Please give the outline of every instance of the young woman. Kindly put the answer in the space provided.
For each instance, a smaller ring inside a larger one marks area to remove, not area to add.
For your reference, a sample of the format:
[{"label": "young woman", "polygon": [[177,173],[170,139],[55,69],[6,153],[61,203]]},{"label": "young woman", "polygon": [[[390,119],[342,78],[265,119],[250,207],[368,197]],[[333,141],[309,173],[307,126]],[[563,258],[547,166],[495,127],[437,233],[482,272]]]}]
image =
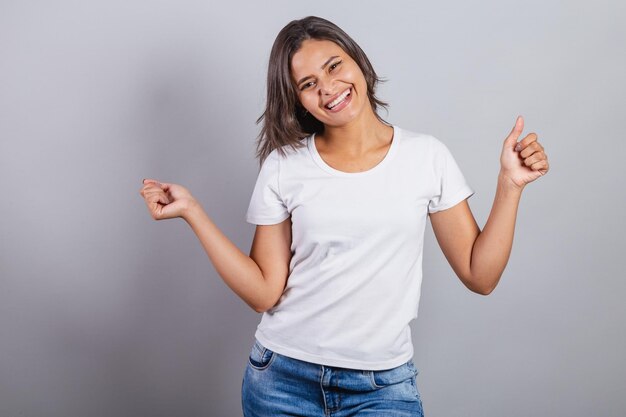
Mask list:
[{"label": "young woman", "polygon": [[385,122],[376,112],[384,103],[374,95],[378,78],[363,50],[344,32],[326,19],[311,17],[290,22],[277,36],[269,59],[267,103],[257,149],[261,166],[245,220],[257,225],[249,257],[243,253],[218,229],[187,189],[181,186],[145,179],[141,193],[154,220],[183,217],[193,229],[220,276],[253,310],[263,313],[241,386],[243,408],[245,416],[351,416],[356,415],[423,416],[421,398],[418,391],[409,322],[416,317],[420,295],[423,236],[426,220],[429,216],[435,235],[453,270],[469,290],[486,296],[496,287],[511,252],[517,208],[523,188],[549,170],[546,154],[533,132],[520,140],[524,122],[519,116],[502,149],[496,194],[491,213],[482,232],[477,225],[466,200],[473,193],[446,146],[432,136],[410,132]]}]

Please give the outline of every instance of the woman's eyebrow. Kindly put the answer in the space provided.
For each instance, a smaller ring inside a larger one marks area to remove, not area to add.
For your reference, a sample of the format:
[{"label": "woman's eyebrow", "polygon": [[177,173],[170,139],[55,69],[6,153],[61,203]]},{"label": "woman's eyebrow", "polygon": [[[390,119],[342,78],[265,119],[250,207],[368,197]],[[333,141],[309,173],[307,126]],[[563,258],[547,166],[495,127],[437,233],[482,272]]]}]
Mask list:
[{"label": "woman's eyebrow", "polygon": [[[323,70],[333,59],[338,58],[340,57],[338,56],[331,56],[320,68]],[[299,85],[307,79],[311,77],[311,75],[307,75],[299,80],[297,83],[297,85]]]}]

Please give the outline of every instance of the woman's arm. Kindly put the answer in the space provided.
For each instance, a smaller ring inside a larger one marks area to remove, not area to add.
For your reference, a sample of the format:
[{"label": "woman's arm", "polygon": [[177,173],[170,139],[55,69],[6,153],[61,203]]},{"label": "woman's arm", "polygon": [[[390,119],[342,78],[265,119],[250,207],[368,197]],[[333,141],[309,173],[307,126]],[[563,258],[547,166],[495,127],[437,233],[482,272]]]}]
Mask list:
[{"label": "woman's arm", "polygon": [[468,289],[479,294],[488,295],[496,286],[507,264],[511,251],[518,208],[523,187],[548,172],[549,165],[542,146],[537,141],[537,134],[531,133],[521,141],[517,141],[523,129],[523,120],[520,115],[517,120],[515,126],[505,141],[501,157],[501,169],[498,180],[495,198],[489,217],[482,231],[478,227],[466,200],[449,209],[429,214],[435,235],[444,254],[457,275]]},{"label": "woman's arm", "polygon": [[226,284],[255,311],[263,312],[275,305],[282,294],[287,279],[289,264],[291,257],[290,247],[291,243],[291,223],[289,218],[277,225],[257,226],[251,250],[250,256],[246,255],[222,233],[188,191],[180,185],[160,183],[154,180],[145,180],[145,184],[140,193],[144,198],[152,217],[156,220],[181,217],[189,224],[200,241],[211,262]]}]

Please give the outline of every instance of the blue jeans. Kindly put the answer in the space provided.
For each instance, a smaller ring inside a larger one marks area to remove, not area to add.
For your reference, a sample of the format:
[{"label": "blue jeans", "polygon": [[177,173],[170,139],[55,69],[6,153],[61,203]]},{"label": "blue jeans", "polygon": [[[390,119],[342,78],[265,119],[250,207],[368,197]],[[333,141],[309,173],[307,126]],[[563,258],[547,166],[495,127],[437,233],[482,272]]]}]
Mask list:
[{"label": "blue jeans", "polygon": [[377,416],[396,417],[408,416],[423,417],[423,410],[420,395],[416,385],[416,377],[418,373],[412,360],[392,369],[376,371],[351,369],[319,365],[291,358],[269,350],[256,340],[250,354],[242,385],[242,404],[244,417],[288,416],[317,417]]}]

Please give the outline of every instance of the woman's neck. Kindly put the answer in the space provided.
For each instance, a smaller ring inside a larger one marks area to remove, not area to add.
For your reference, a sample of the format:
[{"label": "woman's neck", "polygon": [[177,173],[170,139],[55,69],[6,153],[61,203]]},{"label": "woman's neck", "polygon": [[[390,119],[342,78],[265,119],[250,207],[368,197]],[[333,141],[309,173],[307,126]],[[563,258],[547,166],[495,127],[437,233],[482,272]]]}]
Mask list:
[{"label": "woman's neck", "polygon": [[321,144],[326,152],[341,155],[348,157],[358,157],[367,153],[371,150],[389,142],[393,134],[393,128],[385,124],[378,119],[372,110],[371,114],[358,118],[347,124],[342,126],[325,126],[325,131],[321,134],[316,136],[316,142]]}]

